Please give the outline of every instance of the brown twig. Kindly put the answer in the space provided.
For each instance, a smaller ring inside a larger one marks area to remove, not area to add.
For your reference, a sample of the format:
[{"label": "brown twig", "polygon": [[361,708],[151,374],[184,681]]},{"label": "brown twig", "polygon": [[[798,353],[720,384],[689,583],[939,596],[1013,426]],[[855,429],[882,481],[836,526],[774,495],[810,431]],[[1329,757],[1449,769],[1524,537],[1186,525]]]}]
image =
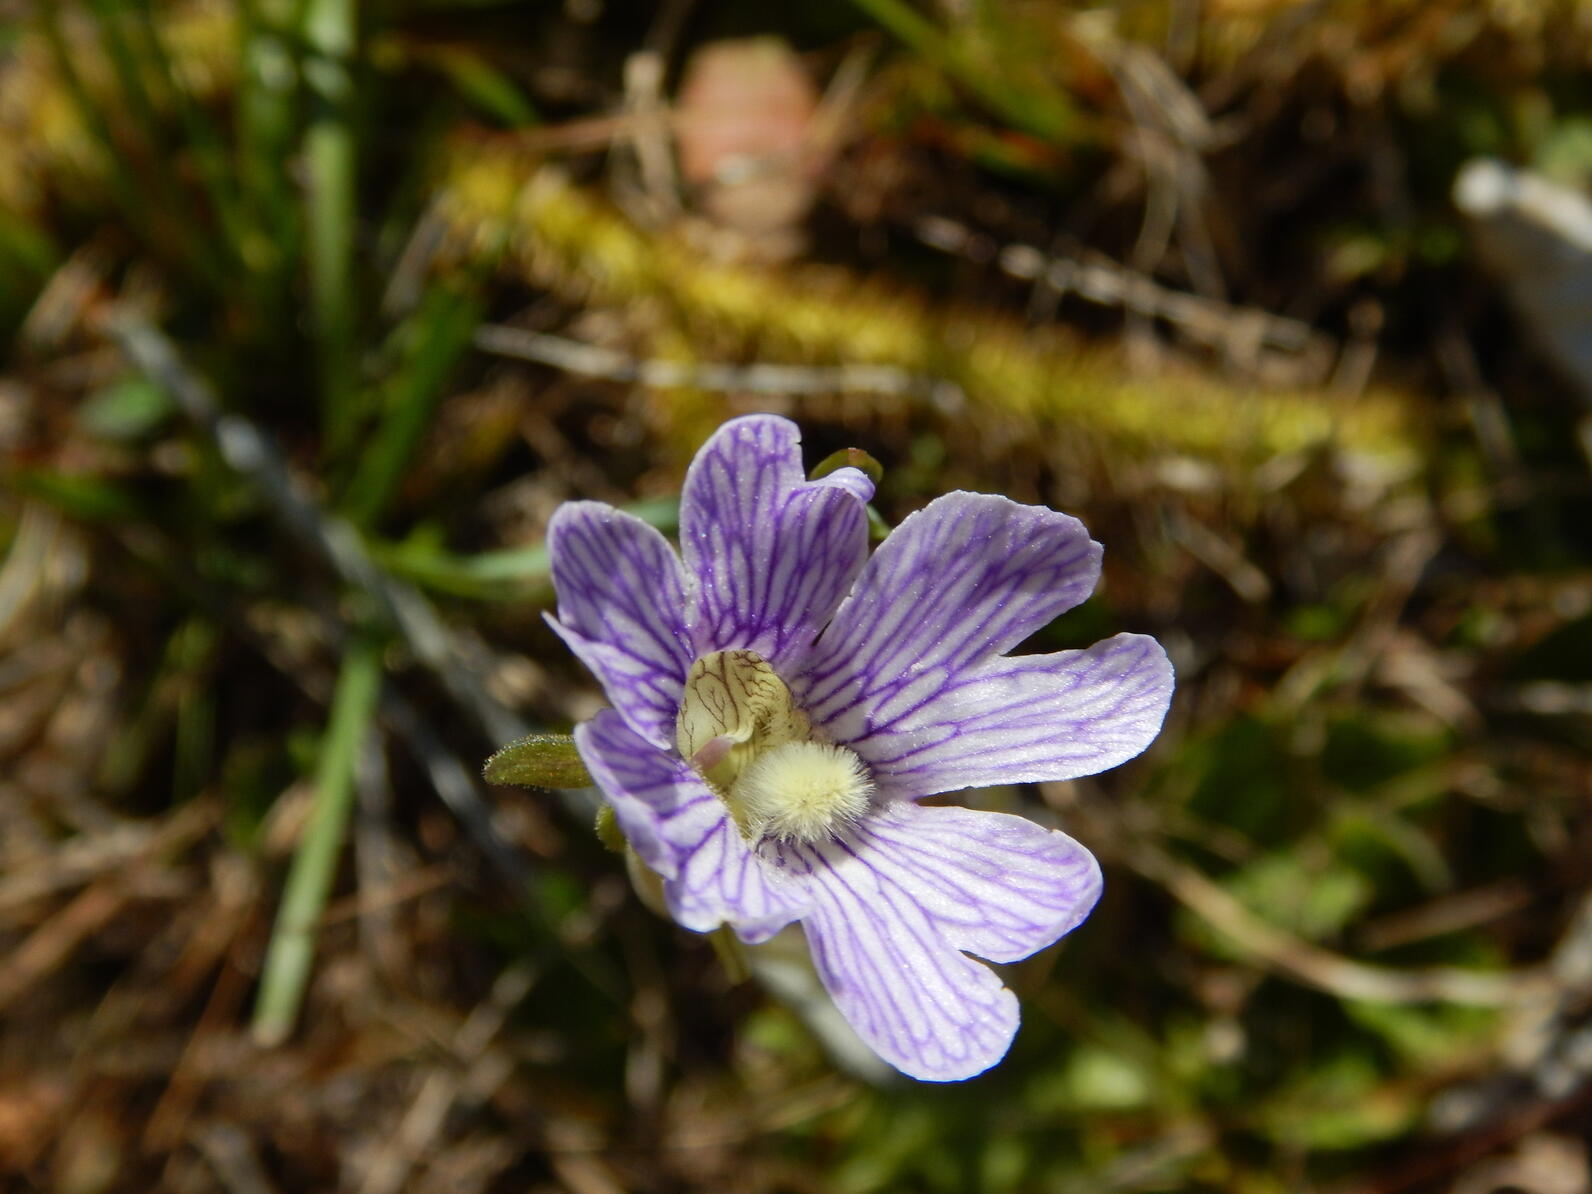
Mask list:
[{"label": "brown twig", "polygon": [[494,984],[490,996],[472,1011],[452,1037],[452,1053],[463,1069],[436,1068],[430,1072],[383,1149],[371,1163],[359,1188],[361,1194],[397,1194],[422,1156],[431,1148],[450,1110],[460,1099],[483,1100],[506,1078],[510,1064],[490,1048],[514,1007],[526,996],[538,975],[530,965],[518,964],[502,972]]},{"label": "brown twig", "polygon": [[1138,844],[1126,852],[1125,861],[1137,872],[1156,883],[1261,964],[1340,998],[1399,1004],[1442,1002],[1479,1006],[1512,1006],[1549,996],[1555,987],[1551,975],[1541,970],[1495,973],[1448,967],[1396,969],[1359,962],[1313,944],[1263,919],[1203,874],[1152,844]]},{"label": "brown twig", "polygon": [[924,245],[982,264],[992,263],[1011,278],[1026,282],[1043,281],[1061,293],[1072,292],[1089,301],[1105,306],[1125,308],[1172,323],[1194,340],[1217,348],[1230,348],[1237,338],[1252,338],[1266,346],[1294,353],[1332,357],[1330,339],[1306,323],[1256,308],[1235,306],[1218,300],[1163,287],[1144,274],[1093,253],[1074,258],[1053,256],[1032,245],[1017,243],[999,244],[992,238],[946,216],[924,216],[914,223],[913,232]]},{"label": "brown twig", "polygon": [[734,365],[713,363],[699,364],[653,359],[638,359],[611,349],[544,333],[491,324],[479,327],[473,343],[483,352],[542,364],[578,375],[622,383],[635,383],[655,388],[687,388],[738,393],[779,394],[818,394],[856,392],[899,394],[937,392],[946,389],[950,383],[917,376],[896,368],[870,365],[804,366],[781,364]]}]

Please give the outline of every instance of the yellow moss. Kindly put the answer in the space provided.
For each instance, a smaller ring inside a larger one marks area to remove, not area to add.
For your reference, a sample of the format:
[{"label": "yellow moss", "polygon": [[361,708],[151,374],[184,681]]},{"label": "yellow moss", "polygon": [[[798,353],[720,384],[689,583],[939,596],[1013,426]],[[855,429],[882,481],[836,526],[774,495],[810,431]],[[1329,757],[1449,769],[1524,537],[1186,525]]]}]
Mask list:
[{"label": "yellow moss", "polygon": [[1187,453],[1238,465],[1331,444],[1403,468],[1419,457],[1405,398],[1383,390],[1350,399],[1304,391],[1278,392],[1239,387],[1193,370],[1151,379],[1128,376],[1109,352],[1082,346],[1061,332],[1031,330],[1010,319],[926,302],[919,297],[823,267],[767,268],[716,264],[673,237],[639,230],[601,200],[506,143],[484,144],[477,140],[457,146],[443,173],[444,216],[459,246],[505,243],[511,263],[533,281],[585,301],[662,310],[702,355],[783,357],[811,363],[885,364],[953,381],[975,410],[1027,419],[1038,433],[1069,428],[1090,432],[1120,450]]}]

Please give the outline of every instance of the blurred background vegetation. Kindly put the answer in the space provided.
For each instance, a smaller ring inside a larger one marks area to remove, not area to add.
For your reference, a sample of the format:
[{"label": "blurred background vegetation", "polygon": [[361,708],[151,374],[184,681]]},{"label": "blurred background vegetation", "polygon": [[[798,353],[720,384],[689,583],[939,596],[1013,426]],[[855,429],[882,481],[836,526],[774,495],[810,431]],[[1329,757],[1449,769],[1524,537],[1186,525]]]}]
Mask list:
[{"label": "blurred background vegetation", "polygon": [[[1574,196],[1592,177],[1592,7],[1570,0],[1131,0],[1099,7],[1034,0],[821,0],[778,6],[715,0],[9,0],[0,7],[0,550],[0,1188],[22,1191],[1008,1192],[1587,1192],[1592,1106],[1592,445],[1583,394],[1504,298],[1540,265],[1510,253],[1493,275],[1450,194],[1465,162],[1495,156]],[[1081,931],[1009,973],[1026,1018],[1009,1060],[963,1087],[893,1084],[834,1057],[807,996],[729,983],[704,941],[650,916],[594,839],[579,795],[484,786],[480,761],[526,728],[568,729],[600,700],[540,621],[552,598],[541,534],[558,502],[580,496],[624,504],[669,531],[684,462],[719,419],[757,409],[801,420],[813,461],[854,444],[885,464],[878,506],[890,522],[951,487],[997,491],[1078,514],[1108,549],[1103,591],[1031,644],[1053,650],[1127,628],[1161,636],[1181,673],[1168,728],[1146,757],[1094,780],[968,797],[1063,825],[1102,855],[1108,894]]]}]

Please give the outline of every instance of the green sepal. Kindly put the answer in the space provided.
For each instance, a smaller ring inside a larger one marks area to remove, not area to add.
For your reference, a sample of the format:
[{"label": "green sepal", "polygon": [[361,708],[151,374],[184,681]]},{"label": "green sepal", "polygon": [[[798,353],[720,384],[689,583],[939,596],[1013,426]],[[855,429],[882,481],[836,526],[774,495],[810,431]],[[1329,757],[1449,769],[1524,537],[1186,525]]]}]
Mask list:
[{"label": "green sepal", "polygon": [[809,480],[816,480],[830,474],[843,467],[853,467],[862,472],[877,486],[883,478],[883,467],[877,460],[864,450],[856,448],[843,448],[831,454],[813,468],[809,474]]},{"label": "green sepal", "polygon": [[486,781],[493,784],[551,788],[577,788],[591,786],[593,781],[581,760],[571,736],[560,734],[533,734],[508,744],[490,757],[482,770]]}]

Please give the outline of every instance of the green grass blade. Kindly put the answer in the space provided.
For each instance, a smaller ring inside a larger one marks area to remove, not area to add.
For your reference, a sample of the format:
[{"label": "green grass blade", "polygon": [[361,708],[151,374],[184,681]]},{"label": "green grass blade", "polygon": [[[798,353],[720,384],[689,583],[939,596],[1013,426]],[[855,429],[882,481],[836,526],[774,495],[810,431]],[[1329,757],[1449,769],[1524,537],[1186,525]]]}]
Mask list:
[{"label": "green grass blade", "polygon": [[308,0],[304,12],[302,30],[308,56],[303,67],[312,107],[304,145],[307,182],[307,222],[311,311],[319,348],[324,430],[329,454],[336,456],[351,446],[358,428],[354,296],[358,140],[355,127],[353,67],[357,33],[356,5],[350,0]]},{"label": "green grass blade", "polygon": [[61,23],[61,14],[55,4],[44,4],[40,10],[40,28],[51,54],[52,65],[73,105],[80,121],[95,142],[106,167],[108,184],[117,202],[134,225],[142,231],[152,227],[151,213],[145,193],[137,184],[98,99],[90,93],[76,66],[76,53],[68,42]]},{"label": "green grass blade", "polygon": [[111,0],[89,0],[101,42],[115,74],[121,95],[151,149],[156,151],[160,146],[161,121],[146,84],[144,73],[122,26],[122,9]]},{"label": "green grass blade", "polygon": [[478,301],[446,286],[433,290],[400,332],[405,351],[389,388],[391,395],[373,440],[363,454],[344,503],[347,516],[361,528],[373,525],[388,505],[429,422],[454,367],[469,346],[482,312]]},{"label": "green grass blade", "polygon": [[142,505],[130,488],[94,475],[28,467],[0,467],[0,484],[46,503],[73,518],[89,522],[121,523],[133,520],[143,513]]},{"label": "green grass blade", "polygon": [[59,265],[62,254],[50,233],[23,216],[0,207],[0,340],[9,341],[13,337],[36,300],[44,283]]},{"label": "green grass blade", "polygon": [[142,0],[134,6],[133,28],[137,52],[154,67],[153,75],[161,81],[164,101],[180,123],[185,140],[185,148],[194,163],[195,173],[223,234],[222,247],[230,259],[236,259],[245,245],[253,243],[244,222],[232,163],[216,123],[194,97],[171,53],[152,9],[152,0]]},{"label": "green grass blade", "polygon": [[173,753],[173,799],[180,802],[197,795],[212,774],[215,750],[216,710],[214,687],[208,682],[218,646],[218,634],[214,624],[201,618],[191,618],[173,636],[170,647],[177,673],[178,691],[176,701]]},{"label": "green grass blade", "polygon": [[259,239],[244,242],[240,249],[246,261],[270,279],[278,294],[285,299],[289,282],[289,264],[296,259],[301,217],[291,183],[290,163],[296,152],[298,135],[299,72],[293,45],[298,21],[297,0],[242,0],[240,7],[240,75],[235,117],[239,175],[244,197]]},{"label": "green grass blade", "polygon": [[[206,222],[192,200],[164,165],[171,148],[166,142],[164,122],[148,88],[148,73],[124,27],[126,14],[121,4],[108,0],[90,0],[101,46],[116,79],[116,101],[125,106],[152,168],[138,168],[130,187],[141,195],[147,192],[154,209],[176,233],[165,238],[168,246],[213,287],[226,289],[231,280],[226,239],[204,235]],[[130,169],[108,123],[96,113],[83,113],[88,126],[98,132],[122,173]]]},{"label": "green grass blade", "polygon": [[59,265],[64,254],[49,231],[20,214],[0,207],[0,244],[8,258],[25,269],[30,274],[29,284],[46,279]]},{"label": "green grass blade", "polygon": [[508,128],[518,128],[540,123],[541,117],[533,102],[514,81],[470,51],[444,49],[437,54],[438,64],[460,94],[476,108]]},{"label": "green grass blade", "polygon": [[253,1021],[254,1039],[264,1047],[282,1043],[292,1032],[308,981],[320,919],[323,914],[345,838],[353,800],[356,763],[367,734],[371,732],[382,681],[380,644],[363,638],[349,646],[339,676],[315,778],[314,807],[290,868],[265,961]]},{"label": "green grass blade", "polygon": [[1023,87],[970,56],[961,43],[903,0],[852,0],[855,4],[894,36],[962,84],[990,109],[1018,128],[1048,141],[1061,142],[1074,132],[1075,117],[1060,92]]}]

